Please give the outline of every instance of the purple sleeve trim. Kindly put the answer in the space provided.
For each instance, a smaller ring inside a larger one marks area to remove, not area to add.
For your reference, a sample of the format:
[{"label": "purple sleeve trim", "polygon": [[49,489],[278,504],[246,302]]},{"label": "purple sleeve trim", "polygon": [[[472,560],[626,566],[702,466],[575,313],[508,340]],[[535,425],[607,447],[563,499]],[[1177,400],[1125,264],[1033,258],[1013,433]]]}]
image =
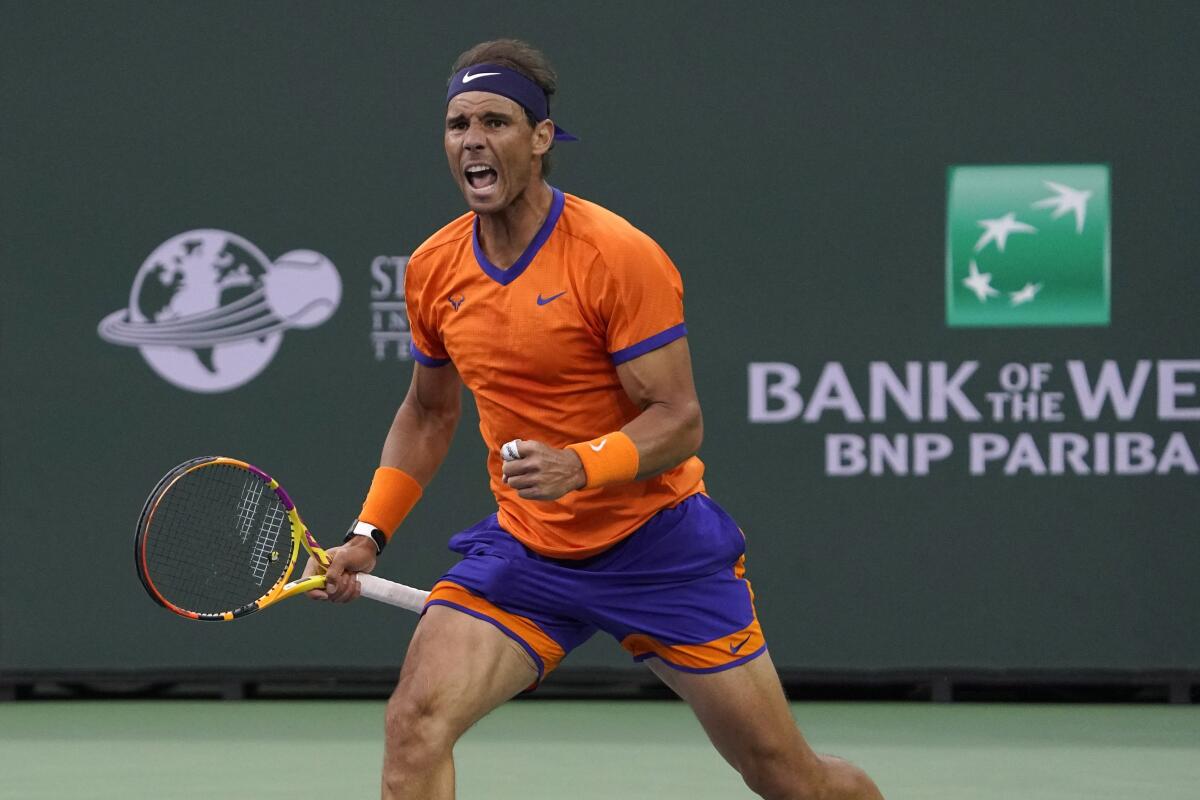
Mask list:
[{"label": "purple sleeve trim", "polygon": [[644,661],[650,658],[658,658],[662,663],[671,668],[679,671],[698,674],[706,674],[724,671],[740,665],[752,660],[766,652],[767,647],[765,643],[758,649],[740,658],[730,662],[712,667],[703,668],[687,667],[673,663],[659,656],[655,653],[647,653],[634,657],[635,661]]},{"label": "purple sleeve trim", "polygon": [[666,345],[682,337],[686,336],[687,332],[685,323],[681,323],[630,346],[611,353],[611,357],[615,366],[638,357]]},{"label": "purple sleeve trim", "polygon": [[435,605],[441,605],[446,606],[491,624],[516,642],[530,655],[537,667],[538,673],[537,681],[540,683],[544,676],[544,662],[538,653],[524,640],[513,631],[498,621],[477,611],[447,600],[435,599],[427,602],[423,608],[427,609]]},{"label": "purple sleeve trim", "polygon": [[414,342],[410,342],[410,352],[415,360],[425,366],[430,367],[440,367],[449,364],[451,360],[449,358],[443,359],[435,358],[427,355],[419,350]]}]

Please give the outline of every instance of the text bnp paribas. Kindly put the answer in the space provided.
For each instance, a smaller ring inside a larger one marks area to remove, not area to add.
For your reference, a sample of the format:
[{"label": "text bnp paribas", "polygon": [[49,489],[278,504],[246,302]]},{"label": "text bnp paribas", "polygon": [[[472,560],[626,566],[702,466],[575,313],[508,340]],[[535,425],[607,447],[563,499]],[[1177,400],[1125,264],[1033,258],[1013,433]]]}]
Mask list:
[{"label": "text bnp paribas", "polygon": [[787,362],[751,362],[748,366],[748,416],[751,423],[806,424],[824,431],[824,469],[827,476],[925,475],[956,466],[973,475],[1198,475],[1200,443],[1200,359],[1142,360],[1133,362],[1068,360],[1061,363],[1012,362],[990,367],[981,361],[873,362],[857,366],[831,361],[811,370]]}]

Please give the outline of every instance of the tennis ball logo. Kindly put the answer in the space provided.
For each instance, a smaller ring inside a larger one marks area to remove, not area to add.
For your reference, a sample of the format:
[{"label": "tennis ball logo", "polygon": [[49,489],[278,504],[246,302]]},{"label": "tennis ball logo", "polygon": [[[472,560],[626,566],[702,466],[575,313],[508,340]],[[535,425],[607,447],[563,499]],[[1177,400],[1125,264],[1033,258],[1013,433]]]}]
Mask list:
[{"label": "tennis ball logo", "polygon": [[150,367],[169,383],[189,391],[204,393],[224,392],[248,383],[266,368],[281,345],[284,332],[290,329],[311,329],[325,322],[336,311],[341,299],[341,279],[334,265],[322,254],[309,250],[292,250],[272,262],[251,242],[226,230],[202,229],[179,234],[158,246],[141,265],[132,283],[128,307],[111,313],[98,324],[99,337],[113,344],[136,347]]}]

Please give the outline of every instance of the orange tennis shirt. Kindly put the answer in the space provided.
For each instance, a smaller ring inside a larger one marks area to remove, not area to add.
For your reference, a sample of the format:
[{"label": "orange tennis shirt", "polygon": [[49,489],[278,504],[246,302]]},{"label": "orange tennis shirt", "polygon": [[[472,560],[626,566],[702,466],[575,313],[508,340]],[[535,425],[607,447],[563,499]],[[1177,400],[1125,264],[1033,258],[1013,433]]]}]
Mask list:
[{"label": "orange tennis shirt", "polygon": [[414,359],[431,368],[452,363],[474,396],[480,419],[480,432],[489,451],[488,468],[501,526],[533,551],[555,558],[584,558],[602,551],[635,531],[654,514],[703,489],[703,462],[694,457],[650,479],[567,493],[556,501],[525,500],[502,481],[500,447],[512,439],[537,440],[557,448],[619,430],[641,412],[621,386],[615,367],[685,336],[681,277],[667,255],[653,240],[617,215],[597,205],[554,189],[550,213],[523,255],[507,270],[491,265],[479,244],[475,214],[465,214],[438,231],[415,251],[408,262],[405,285]]}]

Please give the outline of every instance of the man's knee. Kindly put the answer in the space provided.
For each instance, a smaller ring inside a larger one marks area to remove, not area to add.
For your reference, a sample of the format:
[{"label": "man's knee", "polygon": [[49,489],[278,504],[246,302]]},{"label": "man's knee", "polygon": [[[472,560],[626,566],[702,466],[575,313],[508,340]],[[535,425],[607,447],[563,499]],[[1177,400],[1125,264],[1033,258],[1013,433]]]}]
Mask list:
[{"label": "man's knee", "polygon": [[816,762],[798,763],[787,750],[769,747],[759,747],[738,767],[743,779],[749,788],[761,797],[771,800],[882,800],[882,796],[874,783],[866,773],[851,763],[833,756],[817,756]]},{"label": "man's knee", "polygon": [[795,752],[790,748],[763,741],[746,749],[737,760],[736,767],[748,788],[761,797],[773,800],[780,798],[814,800],[820,796],[813,788],[820,789],[816,780],[819,776],[820,767],[809,769],[797,760]]},{"label": "man's knee", "polygon": [[825,767],[828,796],[832,798],[844,798],[858,800],[882,800],[882,795],[873,780],[861,769],[850,762],[835,756],[822,755],[817,756]]},{"label": "man's knee", "polygon": [[451,751],[459,734],[448,720],[446,711],[433,694],[417,691],[402,681],[388,702],[385,720],[387,770],[391,772],[422,772],[440,763]]}]

